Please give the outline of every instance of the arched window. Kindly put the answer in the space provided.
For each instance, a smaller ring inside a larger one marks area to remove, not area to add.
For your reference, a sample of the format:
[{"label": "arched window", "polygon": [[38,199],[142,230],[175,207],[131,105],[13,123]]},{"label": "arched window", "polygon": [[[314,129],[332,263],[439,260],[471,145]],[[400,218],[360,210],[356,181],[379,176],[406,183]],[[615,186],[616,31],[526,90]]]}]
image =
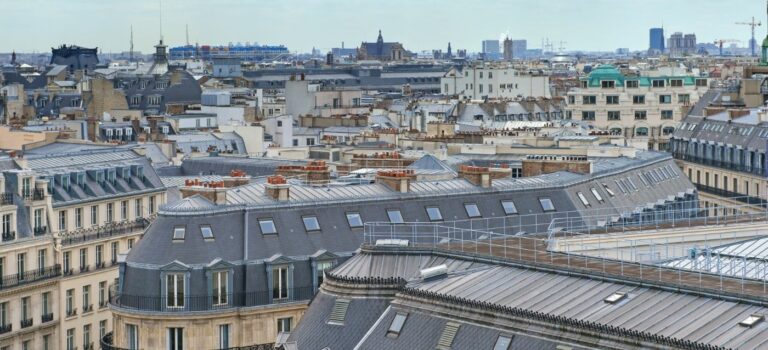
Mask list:
[{"label": "arched window", "polygon": [[614,135],[621,135],[622,133],[622,129],[620,128],[611,128],[610,131],[611,134]]},{"label": "arched window", "polygon": [[674,130],[674,127],[668,126],[666,128],[665,126],[662,130],[663,135],[669,135],[673,134]]},{"label": "arched window", "polygon": [[636,129],[636,136],[648,136],[648,128],[646,127],[640,127]]}]

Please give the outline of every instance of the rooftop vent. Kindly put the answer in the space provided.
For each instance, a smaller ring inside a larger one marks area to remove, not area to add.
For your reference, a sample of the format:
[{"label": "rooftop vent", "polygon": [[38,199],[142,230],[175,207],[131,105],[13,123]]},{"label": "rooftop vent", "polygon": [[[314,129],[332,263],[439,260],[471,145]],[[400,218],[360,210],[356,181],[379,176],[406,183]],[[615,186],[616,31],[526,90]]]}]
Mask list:
[{"label": "rooftop vent", "polygon": [[447,322],[439,339],[437,347],[438,349],[447,350],[451,348],[452,344],[460,326],[460,323],[451,322]]},{"label": "rooftop vent", "polygon": [[446,264],[439,265],[420,270],[420,274],[423,280],[425,281],[437,279],[447,276],[448,269]]},{"label": "rooftop vent", "polygon": [[604,302],[610,304],[615,304],[624,299],[627,298],[628,294],[624,292],[616,292],[604,299]]},{"label": "rooftop vent", "polygon": [[329,324],[342,325],[344,324],[346,315],[350,301],[351,300],[345,299],[336,299],[328,322]]},{"label": "rooftop vent", "polygon": [[761,314],[752,314],[744,320],[740,322],[739,321],[739,325],[750,328],[759,323],[763,321],[765,317]]},{"label": "rooftop vent", "polygon": [[400,239],[378,239],[380,240],[376,240],[375,246],[388,246],[407,247],[409,243],[409,241],[408,240]]}]

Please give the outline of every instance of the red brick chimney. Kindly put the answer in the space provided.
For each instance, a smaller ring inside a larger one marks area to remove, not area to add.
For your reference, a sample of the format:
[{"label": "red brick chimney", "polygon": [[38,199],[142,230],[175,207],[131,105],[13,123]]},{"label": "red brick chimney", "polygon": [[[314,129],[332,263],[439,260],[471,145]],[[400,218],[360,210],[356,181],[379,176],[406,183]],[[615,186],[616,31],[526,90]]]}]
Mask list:
[{"label": "red brick chimney", "polygon": [[184,186],[180,188],[180,190],[183,199],[195,195],[200,195],[214,203],[222,205],[226,203],[226,195],[227,189],[223,181],[215,182],[203,182],[197,179],[192,180],[186,180]]},{"label": "red brick chimney", "polygon": [[592,165],[586,156],[563,156],[541,155],[530,155],[522,161],[522,176],[526,177],[563,171],[568,171],[583,174],[590,174],[592,170]]},{"label": "red brick chimney", "polygon": [[459,177],[463,178],[475,185],[484,188],[490,188],[492,184],[491,173],[489,167],[482,167],[462,165],[459,168]]},{"label": "red brick chimney", "polygon": [[414,171],[409,169],[403,170],[394,170],[378,171],[376,177],[376,183],[380,183],[386,186],[390,189],[397,192],[405,193],[409,192],[411,181],[415,181],[416,177]]},{"label": "red brick chimney", "polygon": [[226,188],[230,188],[237,187],[249,184],[251,179],[245,172],[239,169],[233,169],[228,176],[224,176],[222,179]]},{"label": "red brick chimney", "polygon": [[275,200],[282,201],[288,201],[290,198],[290,186],[282,175],[275,175],[267,178],[267,183],[265,186],[266,195]]},{"label": "red brick chimney", "polygon": [[321,160],[309,161],[306,166],[286,165],[279,165],[276,170],[276,175],[280,175],[286,177],[296,177],[301,179],[312,185],[324,185],[330,182],[330,171],[328,166],[325,161]]}]

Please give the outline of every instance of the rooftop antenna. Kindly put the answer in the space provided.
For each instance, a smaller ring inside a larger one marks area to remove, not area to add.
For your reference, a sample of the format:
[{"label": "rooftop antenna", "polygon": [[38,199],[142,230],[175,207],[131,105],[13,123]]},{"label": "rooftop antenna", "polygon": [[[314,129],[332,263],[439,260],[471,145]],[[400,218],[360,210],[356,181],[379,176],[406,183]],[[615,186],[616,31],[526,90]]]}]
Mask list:
[{"label": "rooftop antenna", "polygon": [[133,62],[134,57],[133,56],[134,47],[133,38],[133,29],[131,24],[130,29],[130,43],[129,58],[129,62]]},{"label": "rooftop antenna", "polygon": [[163,39],[163,35],[162,16],[162,0],[159,0],[159,21],[160,37],[160,41],[162,44]]}]

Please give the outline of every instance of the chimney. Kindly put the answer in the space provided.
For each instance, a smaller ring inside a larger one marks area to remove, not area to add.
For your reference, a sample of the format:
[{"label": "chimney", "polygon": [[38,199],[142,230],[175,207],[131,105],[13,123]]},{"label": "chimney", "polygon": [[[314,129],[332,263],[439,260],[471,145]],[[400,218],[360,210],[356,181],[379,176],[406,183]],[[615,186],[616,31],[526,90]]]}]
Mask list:
[{"label": "chimney", "polygon": [[768,123],[768,107],[764,107],[759,109],[758,114],[759,122],[762,123]]},{"label": "chimney", "polygon": [[179,189],[183,198],[185,198],[196,195],[200,195],[218,205],[222,205],[226,204],[226,194],[227,190],[223,181],[215,182],[203,182],[197,179],[192,180],[185,180],[185,185]]},{"label": "chimney", "polygon": [[275,174],[287,177],[297,177],[302,179],[310,185],[324,185],[330,182],[330,171],[328,166],[325,161],[321,160],[309,161],[306,166],[288,165],[279,165],[276,170]]},{"label": "chimney", "polygon": [[733,120],[732,119],[748,115],[750,114],[750,110],[748,109],[738,108],[740,109],[729,109],[728,112],[729,119]]},{"label": "chimney", "polygon": [[407,169],[405,170],[394,170],[378,171],[376,177],[376,183],[380,183],[384,185],[395,192],[405,193],[409,192],[410,186],[410,182],[415,180],[416,177],[413,170]]},{"label": "chimney", "polygon": [[275,200],[280,201],[288,201],[290,197],[290,186],[284,177],[280,175],[275,175],[267,178],[267,184],[265,185],[266,195]]},{"label": "chimney", "polygon": [[703,110],[703,117],[707,118],[706,117],[720,113],[725,111],[725,108],[719,107],[705,107]]},{"label": "chimney", "polygon": [[592,164],[586,156],[565,156],[543,155],[529,155],[522,162],[522,177],[534,176],[562,171],[566,171],[583,174],[590,174],[592,171]]},{"label": "chimney", "polygon": [[88,135],[87,136],[89,141],[96,142],[96,138],[98,134],[98,128],[99,124],[97,119],[93,117],[89,117],[87,120]]},{"label": "chimney", "polygon": [[490,188],[492,184],[491,173],[488,167],[482,167],[462,165],[459,168],[459,177],[463,178],[475,185],[484,188]]},{"label": "chimney", "polygon": [[246,174],[245,171],[238,169],[234,169],[230,171],[229,177],[224,175],[223,180],[225,187],[230,188],[237,187],[249,184],[251,177]]}]

